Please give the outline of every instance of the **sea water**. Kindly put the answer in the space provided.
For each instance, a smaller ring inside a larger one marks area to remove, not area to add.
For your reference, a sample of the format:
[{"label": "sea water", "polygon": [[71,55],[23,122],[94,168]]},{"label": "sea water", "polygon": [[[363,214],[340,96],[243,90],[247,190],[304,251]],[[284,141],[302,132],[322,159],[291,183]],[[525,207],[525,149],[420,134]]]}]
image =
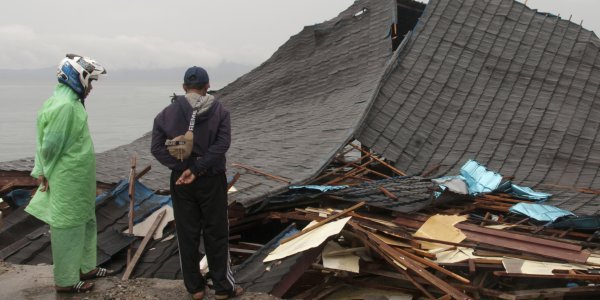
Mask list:
[{"label": "sea water", "polygon": [[[123,80],[117,82],[106,80],[94,83],[93,91],[86,100],[86,107],[90,132],[93,140],[96,152],[102,152],[121,145],[127,144],[152,130],[153,120],[157,113],[170,103],[170,97],[173,93],[182,94],[181,83],[173,82],[167,82]],[[0,82],[0,161],[6,161],[34,156],[35,151],[36,119],[37,113],[44,101],[51,96],[56,84],[54,80],[43,81],[39,80],[35,82]]]}]

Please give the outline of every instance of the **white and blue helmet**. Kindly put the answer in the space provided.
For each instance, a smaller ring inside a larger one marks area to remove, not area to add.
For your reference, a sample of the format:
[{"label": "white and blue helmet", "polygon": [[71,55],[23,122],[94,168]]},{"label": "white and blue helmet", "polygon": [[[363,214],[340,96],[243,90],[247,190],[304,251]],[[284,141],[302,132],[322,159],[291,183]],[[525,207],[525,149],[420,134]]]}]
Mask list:
[{"label": "white and blue helmet", "polygon": [[74,54],[67,54],[65,58],[60,63],[58,67],[57,74],[58,81],[68,86],[76,92],[82,99],[86,97],[86,92],[90,85],[90,81],[94,80],[98,80],[99,76],[107,73],[104,67],[102,66],[93,59]]}]

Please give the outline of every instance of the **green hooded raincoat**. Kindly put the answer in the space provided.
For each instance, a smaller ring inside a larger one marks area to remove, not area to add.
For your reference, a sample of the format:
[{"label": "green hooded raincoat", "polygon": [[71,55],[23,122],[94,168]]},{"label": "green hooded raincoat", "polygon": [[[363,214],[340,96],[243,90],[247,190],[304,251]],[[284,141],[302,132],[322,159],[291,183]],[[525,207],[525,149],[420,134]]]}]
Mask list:
[{"label": "green hooded raincoat", "polygon": [[49,182],[49,188],[45,193],[38,190],[25,210],[32,215],[48,224],[57,228],[67,228],[83,225],[95,216],[96,178],[96,166],[94,149],[87,122],[87,114],[76,93],[66,85],[58,84],[55,89],[53,96],[46,101],[38,114],[37,123],[37,137],[35,161],[35,165],[31,175],[36,178],[43,174]]}]

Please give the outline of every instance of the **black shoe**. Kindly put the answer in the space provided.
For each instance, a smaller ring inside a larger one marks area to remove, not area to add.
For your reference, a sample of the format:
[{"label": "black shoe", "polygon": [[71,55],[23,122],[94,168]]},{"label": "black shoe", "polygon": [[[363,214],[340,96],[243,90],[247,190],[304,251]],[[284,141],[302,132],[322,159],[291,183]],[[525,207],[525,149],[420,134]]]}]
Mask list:
[{"label": "black shoe", "polygon": [[241,295],[245,292],[243,288],[240,286],[234,286],[234,289],[230,290],[231,291],[220,292],[216,292],[215,295],[215,299],[221,300],[224,299],[228,299],[233,297],[237,297]]}]

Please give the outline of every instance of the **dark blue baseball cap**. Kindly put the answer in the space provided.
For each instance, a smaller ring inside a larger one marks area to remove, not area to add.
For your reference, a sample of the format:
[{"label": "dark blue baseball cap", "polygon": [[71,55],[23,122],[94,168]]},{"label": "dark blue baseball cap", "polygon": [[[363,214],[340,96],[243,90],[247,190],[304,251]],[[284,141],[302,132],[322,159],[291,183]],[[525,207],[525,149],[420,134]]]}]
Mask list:
[{"label": "dark blue baseball cap", "polygon": [[184,76],[184,84],[190,86],[194,85],[201,86],[206,84],[209,82],[209,78],[208,74],[205,69],[204,69],[200,67],[194,66],[187,69]]}]

